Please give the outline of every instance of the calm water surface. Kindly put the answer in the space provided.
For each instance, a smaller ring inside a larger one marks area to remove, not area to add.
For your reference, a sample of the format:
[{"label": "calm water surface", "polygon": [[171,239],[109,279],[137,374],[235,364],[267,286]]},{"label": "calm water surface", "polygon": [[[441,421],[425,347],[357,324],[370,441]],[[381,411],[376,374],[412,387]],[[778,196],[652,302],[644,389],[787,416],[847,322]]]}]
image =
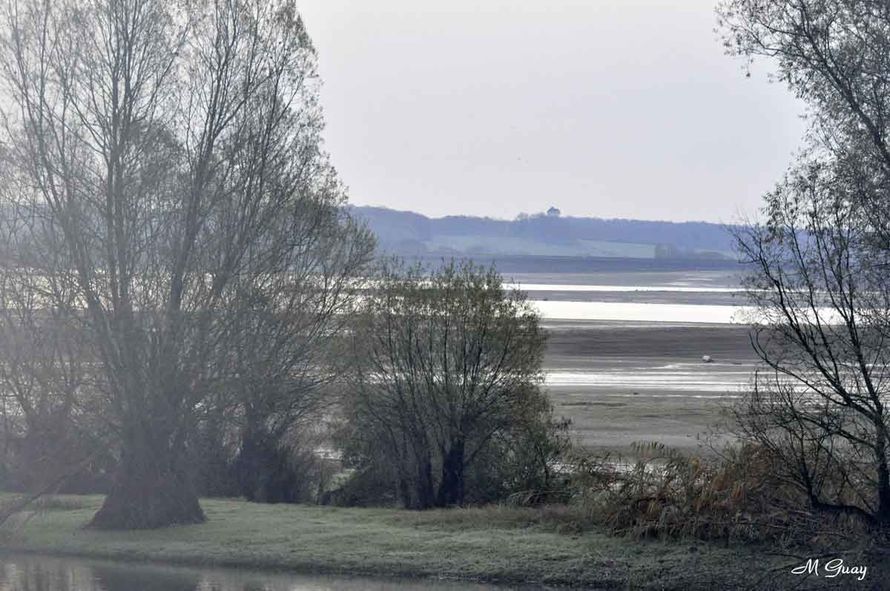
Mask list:
[{"label": "calm water surface", "polygon": [[456,591],[466,589],[470,591],[503,591],[504,587],[433,581],[388,581],[379,579],[273,574],[227,569],[197,569],[141,564],[121,563],[29,555],[0,555],[0,591],[357,591],[361,590],[384,591]]},{"label": "calm water surface", "polygon": [[508,287],[517,287],[525,291],[545,320],[584,320],[671,323],[726,324],[744,322],[751,311],[741,290],[737,274],[685,271],[680,272],[646,273],[528,274],[512,277]]}]

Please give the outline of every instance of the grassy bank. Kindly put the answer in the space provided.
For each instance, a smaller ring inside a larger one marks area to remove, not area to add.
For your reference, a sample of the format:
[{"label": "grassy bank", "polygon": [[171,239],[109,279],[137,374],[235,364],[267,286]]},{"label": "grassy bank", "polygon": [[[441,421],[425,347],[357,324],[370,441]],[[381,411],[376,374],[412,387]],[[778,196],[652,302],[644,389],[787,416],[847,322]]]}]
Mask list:
[{"label": "grassy bank", "polygon": [[593,531],[575,532],[570,515],[561,510],[495,508],[418,512],[395,510],[252,504],[234,500],[204,500],[207,524],[137,532],[101,532],[82,529],[100,503],[101,497],[57,497],[37,511],[18,516],[5,526],[0,542],[0,549],[124,560],[156,561],[179,564],[233,566],[305,572],[448,578],[539,585],[632,589],[721,589],[746,588],[784,588],[788,583],[789,560],[749,546],[728,548],[694,542],[638,542]]}]

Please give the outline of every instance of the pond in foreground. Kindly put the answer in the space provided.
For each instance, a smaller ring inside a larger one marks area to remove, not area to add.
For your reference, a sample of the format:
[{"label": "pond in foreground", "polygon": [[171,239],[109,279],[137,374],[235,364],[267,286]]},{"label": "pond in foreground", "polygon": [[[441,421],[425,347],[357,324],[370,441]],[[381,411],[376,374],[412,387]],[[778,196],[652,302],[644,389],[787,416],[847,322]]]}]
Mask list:
[{"label": "pond in foreground", "polygon": [[427,591],[456,591],[460,589],[475,591],[491,591],[505,588],[463,583],[416,580],[392,581],[360,577],[312,576],[262,573],[229,569],[199,569],[163,566],[151,564],[109,562],[33,555],[0,555],[0,591],[356,591],[360,590]]}]

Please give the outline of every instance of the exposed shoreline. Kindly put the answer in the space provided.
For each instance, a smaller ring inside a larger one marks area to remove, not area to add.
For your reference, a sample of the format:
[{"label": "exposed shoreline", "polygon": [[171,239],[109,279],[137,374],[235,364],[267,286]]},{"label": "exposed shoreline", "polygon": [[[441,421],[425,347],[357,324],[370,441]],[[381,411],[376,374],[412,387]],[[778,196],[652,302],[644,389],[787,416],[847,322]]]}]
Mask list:
[{"label": "exposed shoreline", "polygon": [[[676,448],[707,452],[705,440],[724,417],[723,412],[741,395],[758,362],[749,342],[749,327],[736,325],[691,325],[687,324],[587,322],[544,322],[549,339],[543,367],[550,375],[546,384],[557,414],[571,419],[573,432],[580,444],[596,450],[627,454],[635,441],[656,441]],[[702,355],[708,355],[713,362],[704,364]],[[722,433],[715,443],[726,439]]]}]

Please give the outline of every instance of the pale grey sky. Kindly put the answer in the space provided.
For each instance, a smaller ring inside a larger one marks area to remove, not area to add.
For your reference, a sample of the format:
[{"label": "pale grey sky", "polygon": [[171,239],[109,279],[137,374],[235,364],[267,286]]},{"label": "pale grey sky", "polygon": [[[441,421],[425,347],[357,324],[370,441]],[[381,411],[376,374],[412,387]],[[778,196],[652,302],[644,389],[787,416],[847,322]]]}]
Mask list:
[{"label": "pale grey sky", "polygon": [[764,67],[755,68],[751,79],[745,79],[740,60],[726,56],[715,32],[714,0],[302,0],[301,11],[318,51],[327,124],[326,143],[353,202],[413,210],[430,215],[469,214],[511,219],[520,212],[539,212],[554,204],[566,215],[730,222],[755,211],[761,197],[782,175],[803,132],[802,107],[779,84],[768,84]]}]

